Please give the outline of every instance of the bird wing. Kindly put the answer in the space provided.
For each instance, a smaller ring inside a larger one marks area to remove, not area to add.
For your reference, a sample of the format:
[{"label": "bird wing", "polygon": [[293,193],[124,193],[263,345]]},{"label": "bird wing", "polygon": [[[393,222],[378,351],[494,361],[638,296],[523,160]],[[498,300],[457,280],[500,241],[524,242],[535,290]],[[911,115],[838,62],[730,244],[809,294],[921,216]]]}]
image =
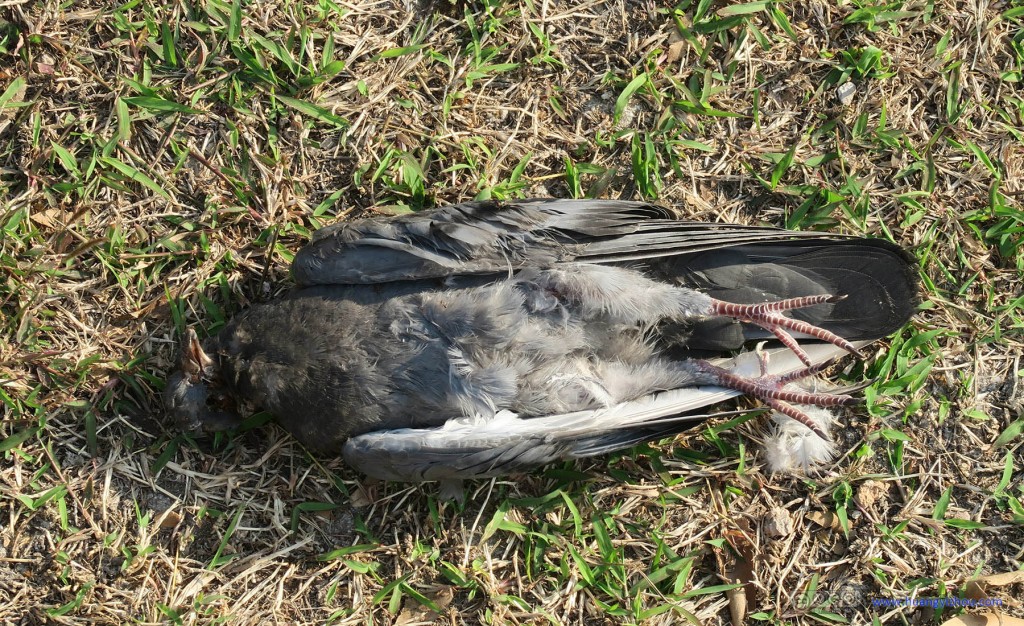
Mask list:
[{"label": "bird wing", "polygon": [[622,262],[700,252],[745,243],[766,242],[787,242],[807,238],[837,240],[845,237],[782,230],[777,228],[676,220],[669,209],[646,203],[610,200],[534,199],[530,200],[470,202],[384,220],[372,218],[340,223],[316,231],[311,242],[297,253],[291,269],[298,285],[367,284],[507,272],[526,266],[547,267],[570,261],[601,263]]},{"label": "bird wing", "polygon": [[[736,391],[710,385],[661,392],[606,408],[522,419],[509,411],[502,411],[492,418],[463,418],[451,420],[441,427],[428,429],[401,429],[371,432],[349,439],[343,449],[344,458],[349,465],[372,477],[404,482],[449,481],[487,477],[529,470],[559,460],[592,456],[630,447],[644,441],[656,440],[688,429],[715,415],[730,414],[699,412],[704,408],[742,394]],[[782,375],[805,367],[786,347],[768,351],[768,373]],[[814,363],[822,363],[843,354],[842,350],[830,344],[804,346]],[[712,362],[728,367],[732,359],[719,359]]]}]

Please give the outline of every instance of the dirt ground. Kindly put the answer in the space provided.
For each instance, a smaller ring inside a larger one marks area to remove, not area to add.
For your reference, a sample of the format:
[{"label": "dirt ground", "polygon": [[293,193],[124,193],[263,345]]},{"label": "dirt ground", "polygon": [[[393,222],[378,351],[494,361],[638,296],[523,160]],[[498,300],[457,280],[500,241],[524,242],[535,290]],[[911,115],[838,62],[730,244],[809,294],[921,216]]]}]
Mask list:
[{"label": "dirt ground", "polygon": [[[1024,61],[1024,3],[973,1],[731,2],[381,0],[76,2],[0,0],[0,614],[3,624],[680,624],[939,624],[964,613],[1024,617],[1024,496],[1022,348]],[[767,420],[713,421],[684,435],[607,458],[469,486],[465,505],[440,500],[433,487],[367,482],[337,459],[314,458],[262,415],[232,435],[193,441],[164,424],[160,393],[186,326],[208,335],[239,310],[287,291],[289,260],[317,227],[354,216],[406,211],[471,199],[534,196],[646,199],[671,206],[688,218],[865,234],[900,242],[921,261],[922,309],[906,329],[832,372],[839,381],[878,378],[865,392],[867,404],[843,411],[837,462],[810,476],[769,474],[761,447]],[[935,599],[976,599],[1002,607],[935,608]],[[928,600],[930,606],[883,605],[906,598]]]}]

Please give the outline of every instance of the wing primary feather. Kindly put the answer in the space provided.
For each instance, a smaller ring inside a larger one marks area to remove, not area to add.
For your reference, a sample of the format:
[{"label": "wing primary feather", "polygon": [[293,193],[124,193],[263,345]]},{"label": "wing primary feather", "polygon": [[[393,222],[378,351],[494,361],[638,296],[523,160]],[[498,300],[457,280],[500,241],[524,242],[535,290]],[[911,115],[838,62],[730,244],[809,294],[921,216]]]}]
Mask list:
[{"label": "wing primary feather", "polygon": [[[386,480],[413,481],[479,478],[528,470],[557,460],[602,454],[677,433],[705,420],[710,415],[699,410],[741,394],[734,390],[715,387],[695,387],[660,392],[633,401],[594,410],[522,419],[509,411],[501,411],[491,419],[478,418],[451,420],[441,427],[429,429],[401,429],[368,433],[349,439],[343,450],[346,462],[369,475]],[[781,375],[801,369],[804,365],[787,348],[769,350],[770,373]],[[826,362],[843,352],[829,343],[805,346],[810,357],[815,363]],[[729,359],[717,359],[718,364],[727,364]]]}]

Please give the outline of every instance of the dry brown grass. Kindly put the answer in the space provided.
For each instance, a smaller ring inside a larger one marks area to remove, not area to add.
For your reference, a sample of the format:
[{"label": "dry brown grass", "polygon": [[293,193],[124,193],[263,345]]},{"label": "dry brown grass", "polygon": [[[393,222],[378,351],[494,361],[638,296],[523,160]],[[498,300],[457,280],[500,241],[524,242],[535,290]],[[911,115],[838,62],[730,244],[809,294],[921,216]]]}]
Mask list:
[{"label": "dry brown grass", "polygon": [[[112,3],[0,0],[0,396],[4,411],[0,434],[0,623],[402,623],[500,624],[729,623],[726,570],[746,580],[748,618],[775,623],[933,623],[952,611],[871,607],[870,598],[957,596],[972,576],[1021,569],[1024,551],[1021,439],[1021,290],[1022,48],[1017,2],[782,3],[731,18],[724,2],[695,6],[609,0],[507,2],[352,0],[249,2],[236,14],[221,0]],[[768,475],[761,467],[756,421],[720,433],[703,430],[616,458],[473,487],[465,508],[437,501],[429,488],[364,483],[337,459],[313,459],[274,426],[211,441],[188,442],[162,426],[159,393],[184,324],[214,330],[231,313],[287,289],[289,257],[318,225],[383,207],[415,208],[482,196],[566,196],[580,193],[627,198],[653,197],[699,219],[767,223],[890,236],[921,258],[928,305],[909,329],[850,375],[888,375],[871,405],[847,412],[841,459],[820,476],[804,479]],[[1009,614],[1024,615],[1018,583],[986,590]],[[857,91],[845,106],[835,95],[845,67]],[[616,104],[631,80],[647,73],[635,95]],[[828,515],[848,515],[848,533]],[[791,39],[772,7],[789,17]]]}]

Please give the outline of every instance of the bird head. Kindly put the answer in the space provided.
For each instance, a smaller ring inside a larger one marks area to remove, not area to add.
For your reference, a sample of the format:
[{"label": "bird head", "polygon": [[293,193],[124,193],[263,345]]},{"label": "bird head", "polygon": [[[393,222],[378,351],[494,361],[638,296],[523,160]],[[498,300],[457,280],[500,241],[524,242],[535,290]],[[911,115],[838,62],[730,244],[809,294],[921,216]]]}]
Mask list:
[{"label": "bird head", "polygon": [[169,377],[164,392],[165,408],[177,427],[194,434],[224,430],[237,426],[240,420],[235,414],[215,408],[224,405],[227,398],[218,388],[219,363],[205,352],[194,330],[189,328],[180,347],[179,370]]}]

